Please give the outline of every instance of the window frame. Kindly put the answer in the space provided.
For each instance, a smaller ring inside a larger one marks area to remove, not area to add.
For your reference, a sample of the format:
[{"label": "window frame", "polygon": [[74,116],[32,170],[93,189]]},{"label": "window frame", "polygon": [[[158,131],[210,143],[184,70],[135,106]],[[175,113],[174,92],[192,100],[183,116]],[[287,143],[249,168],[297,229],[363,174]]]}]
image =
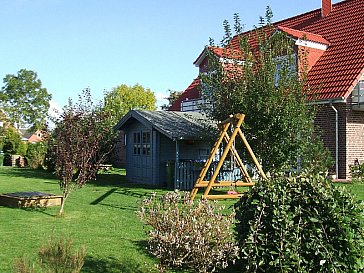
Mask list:
[{"label": "window frame", "polygon": [[134,156],[150,156],[151,154],[151,131],[149,130],[140,130],[136,131],[133,131],[132,134],[133,145],[132,152]]}]

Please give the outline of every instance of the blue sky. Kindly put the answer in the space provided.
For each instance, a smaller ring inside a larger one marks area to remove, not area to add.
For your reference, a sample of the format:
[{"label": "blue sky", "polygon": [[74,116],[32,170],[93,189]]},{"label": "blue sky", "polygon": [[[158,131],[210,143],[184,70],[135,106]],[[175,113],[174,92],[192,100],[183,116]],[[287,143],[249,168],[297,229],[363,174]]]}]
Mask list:
[{"label": "blue sky", "polygon": [[193,66],[193,62],[201,52],[211,36],[217,42],[221,40],[223,33],[222,22],[227,19],[233,24],[233,14],[238,12],[247,31],[258,23],[259,16],[264,16],[266,6],[270,6],[274,14],[273,22],[319,8],[322,0],[258,0],[254,1],[234,0],[132,0],[128,1],[120,0],[1,0],[0,19],[0,74],[1,80],[7,74],[15,74],[22,68],[36,71],[43,84],[53,96],[54,105],[62,106],[66,104],[69,97],[74,98],[86,87],[90,87],[95,98],[101,99],[104,91],[121,84],[133,85],[137,83],[152,90],[158,99],[159,104],[164,103],[160,99],[168,95],[167,90],[184,90],[198,74],[197,68]]}]

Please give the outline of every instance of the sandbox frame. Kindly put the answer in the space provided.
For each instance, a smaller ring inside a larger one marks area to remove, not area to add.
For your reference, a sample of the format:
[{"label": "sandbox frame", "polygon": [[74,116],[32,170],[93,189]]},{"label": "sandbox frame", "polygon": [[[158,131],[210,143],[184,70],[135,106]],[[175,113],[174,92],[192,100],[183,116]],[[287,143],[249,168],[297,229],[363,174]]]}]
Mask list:
[{"label": "sandbox frame", "polygon": [[16,192],[10,193],[0,194],[0,205],[9,207],[26,208],[30,208],[43,207],[41,208],[52,206],[60,206],[62,202],[63,196],[40,192]]}]

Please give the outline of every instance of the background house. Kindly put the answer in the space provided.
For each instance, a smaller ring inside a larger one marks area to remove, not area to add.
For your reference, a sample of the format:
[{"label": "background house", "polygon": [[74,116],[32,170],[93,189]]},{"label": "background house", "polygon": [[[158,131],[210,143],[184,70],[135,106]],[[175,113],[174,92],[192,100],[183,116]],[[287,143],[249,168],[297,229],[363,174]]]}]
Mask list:
[{"label": "background house", "polygon": [[[275,30],[267,35],[273,35],[275,31],[284,32],[295,41],[295,48],[297,60],[297,69],[302,68],[299,52],[303,50],[307,53],[307,64],[308,70],[307,83],[310,88],[308,99],[313,103],[320,105],[315,122],[320,129],[324,143],[329,148],[335,161],[335,172],[338,178],[345,179],[350,178],[350,166],[357,160],[364,162],[364,15],[364,0],[346,0],[332,5],[331,0],[322,0],[321,8],[299,15],[274,23]],[[169,109],[175,111],[199,111],[199,105],[204,101],[199,91],[199,80],[197,77]],[[220,58],[230,57],[223,55],[229,52],[220,48],[205,48],[194,63],[199,69],[199,73],[206,72],[207,57],[206,50],[212,50],[215,55]],[[242,34],[249,37],[249,42],[252,48],[257,45],[254,32],[249,31]],[[233,37],[229,49],[233,51],[238,50],[238,37]]]},{"label": "background house", "polygon": [[130,110],[120,121],[114,128],[123,131],[125,135],[126,159],[126,176],[128,181],[153,185],[162,187],[166,186],[177,189],[191,189],[195,182],[200,171],[199,167],[203,161],[208,158],[211,145],[206,139],[208,135],[214,140],[214,135],[212,131],[207,131],[208,126],[213,126],[207,118],[199,113],[193,112],[154,111]]},{"label": "background house", "polygon": [[43,133],[39,130],[34,131],[36,132],[32,132],[27,129],[19,129],[19,132],[23,141],[25,141],[29,143],[33,143],[40,142],[43,140]]}]

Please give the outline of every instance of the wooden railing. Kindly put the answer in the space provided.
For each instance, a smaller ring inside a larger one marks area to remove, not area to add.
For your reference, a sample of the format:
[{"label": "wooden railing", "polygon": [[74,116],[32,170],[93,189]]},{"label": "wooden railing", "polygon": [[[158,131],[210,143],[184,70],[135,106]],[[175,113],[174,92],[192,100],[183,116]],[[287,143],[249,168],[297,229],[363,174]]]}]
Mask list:
[{"label": "wooden railing", "polygon": [[[175,176],[176,178],[175,188],[181,190],[190,190],[193,188],[196,181],[199,175],[204,163],[202,162],[197,162],[193,160],[181,160],[177,163]],[[216,180],[227,181],[235,181],[241,179],[240,169],[236,168],[229,168],[227,167],[222,170]],[[217,162],[211,164],[211,168],[206,175],[206,179],[210,179],[210,178],[214,171],[217,164]]]}]

